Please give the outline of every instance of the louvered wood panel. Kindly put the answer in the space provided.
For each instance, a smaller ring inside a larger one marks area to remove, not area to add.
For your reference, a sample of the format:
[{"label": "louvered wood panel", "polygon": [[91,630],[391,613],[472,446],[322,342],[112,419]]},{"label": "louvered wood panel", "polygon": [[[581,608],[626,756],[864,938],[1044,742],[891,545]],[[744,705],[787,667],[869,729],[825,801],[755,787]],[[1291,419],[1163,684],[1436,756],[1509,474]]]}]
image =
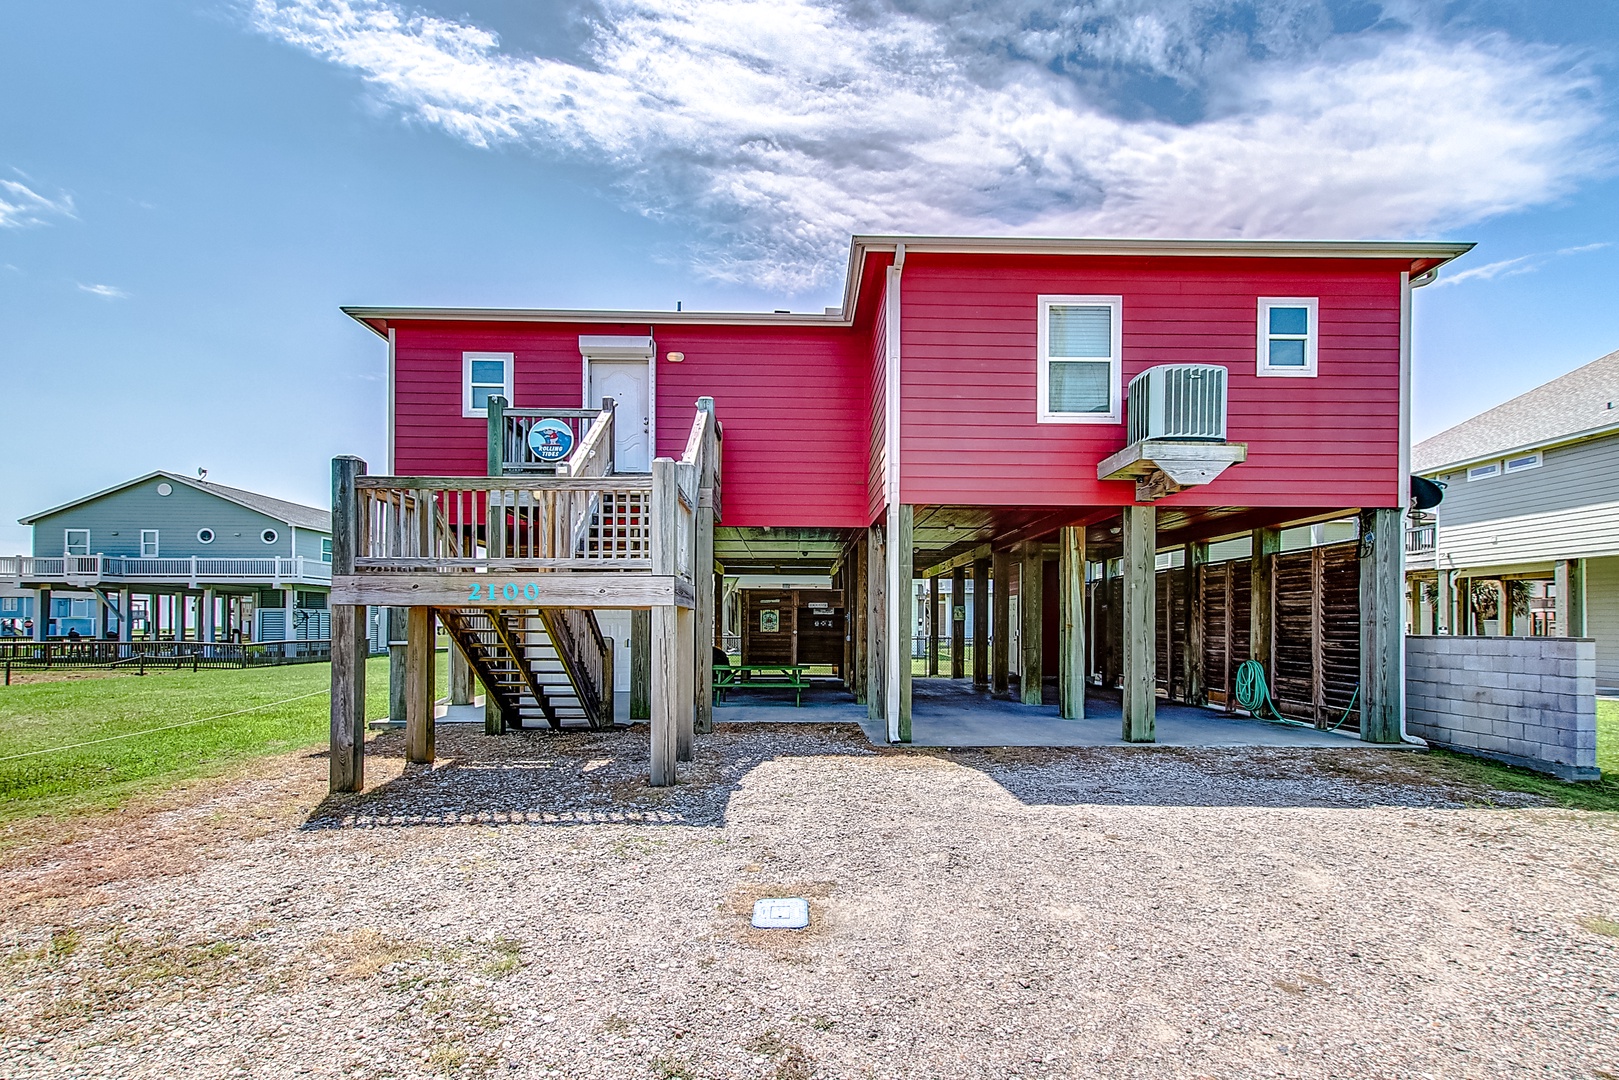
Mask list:
[{"label": "louvered wood panel", "polygon": [[[1360,630],[1358,541],[1323,547],[1323,678],[1324,720],[1328,725],[1335,723],[1349,705],[1360,681]],[[1340,730],[1359,732],[1359,700],[1357,696],[1354,708]]]},{"label": "louvered wood panel", "polygon": [[1272,698],[1280,712],[1288,718],[1315,722],[1315,652],[1320,628],[1317,622],[1312,570],[1314,559],[1312,549],[1278,554],[1274,557],[1275,603],[1275,654],[1271,680]]},{"label": "louvered wood panel", "polygon": [[1199,586],[1202,590],[1204,619],[1203,650],[1205,693],[1210,701],[1225,703],[1228,695],[1227,668],[1227,647],[1229,639],[1229,581],[1232,563],[1207,564],[1199,569]]}]

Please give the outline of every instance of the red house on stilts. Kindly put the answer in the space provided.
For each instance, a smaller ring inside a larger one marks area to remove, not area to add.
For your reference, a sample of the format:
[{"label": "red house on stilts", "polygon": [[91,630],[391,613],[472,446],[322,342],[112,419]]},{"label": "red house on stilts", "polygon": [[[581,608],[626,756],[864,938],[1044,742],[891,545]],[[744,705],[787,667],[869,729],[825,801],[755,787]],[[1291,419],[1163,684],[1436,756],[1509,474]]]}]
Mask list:
[{"label": "red house on stilts", "polygon": [[[1041,708],[1052,676],[1053,715],[1116,714],[1126,741],[1153,741],[1157,699],[1235,709],[1237,670],[1253,659],[1282,708],[1384,743],[1402,738],[1403,515],[1408,489],[1411,293],[1471,245],[1442,243],[1099,240],[864,236],[853,239],[842,306],[818,314],[387,308],[344,309],[388,343],[388,476],[371,476],[356,458],[334,461],[333,790],[361,786],[363,606],[407,608],[407,741],[412,759],[432,759],[431,632],[435,617],[457,642],[457,660],[482,683],[492,730],[524,723],[611,725],[616,651],[635,711],[651,714],[654,783],[668,783],[714,717],[712,643],[758,622],[795,643],[753,672],[759,685],[800,683],[811,624],[843,629],[831,669],[888,741],[908,742],[929,720],[912,702],[913,637],[929,639],[919,658],[936,666],[942,626],[949,625],[951,673],[962,685]],[[757,574],[825,580],[826,593],[799,612],[790,599],[762,617],[726,581]],[[939,582],[952,594],[941,616]]]}]

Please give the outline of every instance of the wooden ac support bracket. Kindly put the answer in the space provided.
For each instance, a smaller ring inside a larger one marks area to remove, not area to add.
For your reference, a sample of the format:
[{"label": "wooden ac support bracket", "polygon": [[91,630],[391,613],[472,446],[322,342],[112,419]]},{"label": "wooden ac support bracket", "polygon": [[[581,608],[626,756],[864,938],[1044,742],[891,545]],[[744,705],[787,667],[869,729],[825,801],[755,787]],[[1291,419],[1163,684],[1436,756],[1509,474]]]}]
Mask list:
[{"label": "wooden ac support bracket", "polygon": [[1105,480],[1136,480],[1136,501],[1151,502],[1189,487],[1210,483],[1230,466],[1246,461],[1246,444],[1182,440],[1149,440],[1137,441],[1110,456],[1097,466],[1098,478]]}]

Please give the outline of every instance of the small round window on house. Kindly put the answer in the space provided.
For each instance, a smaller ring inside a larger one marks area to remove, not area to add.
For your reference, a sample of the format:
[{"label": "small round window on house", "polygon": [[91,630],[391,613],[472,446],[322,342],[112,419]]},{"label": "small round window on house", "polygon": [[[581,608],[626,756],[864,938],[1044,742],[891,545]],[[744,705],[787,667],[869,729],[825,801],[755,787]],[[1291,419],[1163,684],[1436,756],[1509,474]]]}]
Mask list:
[{"label": "small round window on house", "polygon": [[278,534],[276,530],[272,529],[265,529],[261,535],[262,541],[266,544],[273,544],[277,542],[278,538]]},{"label": "small round window on house", "polygon": [[200,543],[207,544],[213,543],[215,539],[215,534],[213,530],[208,528],[201,528],[197,534],[197,538]]}]

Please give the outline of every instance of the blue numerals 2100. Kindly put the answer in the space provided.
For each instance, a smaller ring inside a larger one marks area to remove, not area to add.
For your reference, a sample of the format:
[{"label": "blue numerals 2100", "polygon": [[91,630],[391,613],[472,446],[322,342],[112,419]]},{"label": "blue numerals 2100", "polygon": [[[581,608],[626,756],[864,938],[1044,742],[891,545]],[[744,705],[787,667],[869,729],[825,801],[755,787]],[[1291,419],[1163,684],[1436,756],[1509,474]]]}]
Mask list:
[{"label": "blue numerals 2100", "polygon": [[478,583],[474,583],[470,585],[469,601],[490,603],[507,602],[516,602],[520,600],[536,601],[541,594],[536,582],[520,583],[508,582],[502,585]]}]

